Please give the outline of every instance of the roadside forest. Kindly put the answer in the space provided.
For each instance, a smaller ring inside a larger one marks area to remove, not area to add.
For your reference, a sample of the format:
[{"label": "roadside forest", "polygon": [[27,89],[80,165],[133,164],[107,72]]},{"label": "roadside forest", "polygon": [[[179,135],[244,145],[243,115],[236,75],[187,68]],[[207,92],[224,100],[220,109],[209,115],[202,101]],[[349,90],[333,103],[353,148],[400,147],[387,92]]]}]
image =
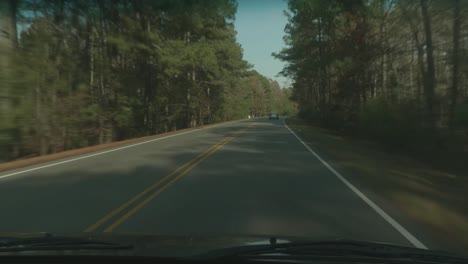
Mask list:
[{"label": "roadside forest", "polygon": [[244,59],[241,46],[237,43],[234,25],[237,3],[231,0],[161,0],[157,1],[135,0],[106,0],[84,1],[60,0],[8,0],[0,2],[0,160],[5,161],[25,157],[40,155],[147,135],[151,135],[218,122],[266,115],[270,110],[289,115],[295,109],[289,98],[292,92],[288,89],[281,89],[278,83],[261,75]]},{"label": "roadside forest", "polygon": [[286,35],[286,48],[272,55],[287,63],[281,74],[292,78],[292,97],[298,104],[300,116],[308,121],[334,130],[340,133],[378,141],[392,149],[401,150],[435,161],[444,160],[460,168],[466,165],[468,150],[468,19],[468,2],[461,0],[438,1],[434,0],[288,0]]}]

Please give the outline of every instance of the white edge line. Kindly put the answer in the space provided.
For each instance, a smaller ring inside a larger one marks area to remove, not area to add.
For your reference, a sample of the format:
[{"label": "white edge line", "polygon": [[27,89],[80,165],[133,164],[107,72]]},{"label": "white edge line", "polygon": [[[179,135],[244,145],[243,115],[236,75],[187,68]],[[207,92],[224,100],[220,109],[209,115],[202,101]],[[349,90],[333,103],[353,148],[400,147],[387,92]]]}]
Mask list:
[{"label": "white edge line", "polygon": [[239,122],[244,120],[231,121],[233,122],[214,125],[207,127],[194,129],[189,131],[183,132],[177,134],[165,136],[159,138],[128,145],[99,152],[75,158],[73,158],[58,162],[29,169],[23,170],[16,172],[0,176],[0,180],[1,179],[21,174],[29,172],[46,168],[55,166],[71,162],[96,156],[120,150],[129,148],[148,143],[165,139],[173,137],[191,133],[196,132],[201,130],[213,128],[219,126],[227,125]]},{"label": "white edge line", "polygon": [[370,199],[359,190],[330,165],[324,160],[313,150],[293,131],[288,127],[283,119],[283,124],[314,156],[326,167],[339,179],[376,212],[402,235],[411,243],[417,248],[424,249],[429,249],[420,241],[401,225]]}]

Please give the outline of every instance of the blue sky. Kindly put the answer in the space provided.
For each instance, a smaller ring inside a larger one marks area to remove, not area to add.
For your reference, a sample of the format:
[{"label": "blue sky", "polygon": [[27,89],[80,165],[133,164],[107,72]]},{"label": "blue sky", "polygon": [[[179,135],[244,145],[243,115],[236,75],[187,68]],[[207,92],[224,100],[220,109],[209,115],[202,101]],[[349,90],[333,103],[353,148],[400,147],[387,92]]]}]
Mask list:
[{"label": "blue sky", "polygon": [[287,19],[282,12],[287,9],[287,3],[282,0],[238,0],[238,6],[235,23],[235,27],[237,32],[237,40],[241,45],[244,51],[244,59],[255,66],[253,68],[263,75],[278,81],[283,88],[288,81],[283,77],[275,77],[282,70],[284,63],[272,57],[271,53],[280,51],[284,46],[283,38],[284,34],[284,28],[287,22]]}]

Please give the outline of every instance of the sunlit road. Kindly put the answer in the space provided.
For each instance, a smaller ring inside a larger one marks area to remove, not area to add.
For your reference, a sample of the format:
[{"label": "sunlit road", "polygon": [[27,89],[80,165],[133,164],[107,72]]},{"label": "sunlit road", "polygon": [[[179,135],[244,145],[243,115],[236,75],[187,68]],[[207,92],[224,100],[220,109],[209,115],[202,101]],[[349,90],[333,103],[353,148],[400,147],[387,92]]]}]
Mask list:
[{"label": "sunlit road", "polygon": [[[380,215],[318,159],[291,133],[281,120],[255,119],[195,131],[107,153],[23,173],[0,179],[0,232],[31,232],[42,231],[62,233],[93,232],[137,233],[175,235],[200,234],[253,234],[283,236],[305,236],[316,239],[348,238],[411,245],[408,239]],[[13,173],[2,172],[0,176]]]}]

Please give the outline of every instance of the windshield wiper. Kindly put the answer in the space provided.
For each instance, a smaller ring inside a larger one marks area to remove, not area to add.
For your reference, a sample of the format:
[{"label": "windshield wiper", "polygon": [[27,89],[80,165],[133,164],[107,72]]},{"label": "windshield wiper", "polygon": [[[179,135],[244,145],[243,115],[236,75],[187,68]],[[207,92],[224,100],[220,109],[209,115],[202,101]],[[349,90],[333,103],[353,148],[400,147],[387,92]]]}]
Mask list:
[{"label": "windshield wiper", "polygon": [[325,260],[340,260],[368,262],[401,263],[468,263],[468,259],[440,251],[436,251],[386,244],[348,240],[343,240],[312,242],[299,242],[277,243],[275,239],[271,239],[269,245],[265,245],[243,246],[215,251],[209,254],[200,257],[210,259],[238,259],[254,261],[286,261]]},{"label": "windshield wiper", "polygon": [[25,251],[61,250],[125,250],[132,249],[133,246],[91,239],[92,238],[79,238],[71,237],[53,236],[48,234],[42,237],[22,238],[0,238],[0,252]]}]

